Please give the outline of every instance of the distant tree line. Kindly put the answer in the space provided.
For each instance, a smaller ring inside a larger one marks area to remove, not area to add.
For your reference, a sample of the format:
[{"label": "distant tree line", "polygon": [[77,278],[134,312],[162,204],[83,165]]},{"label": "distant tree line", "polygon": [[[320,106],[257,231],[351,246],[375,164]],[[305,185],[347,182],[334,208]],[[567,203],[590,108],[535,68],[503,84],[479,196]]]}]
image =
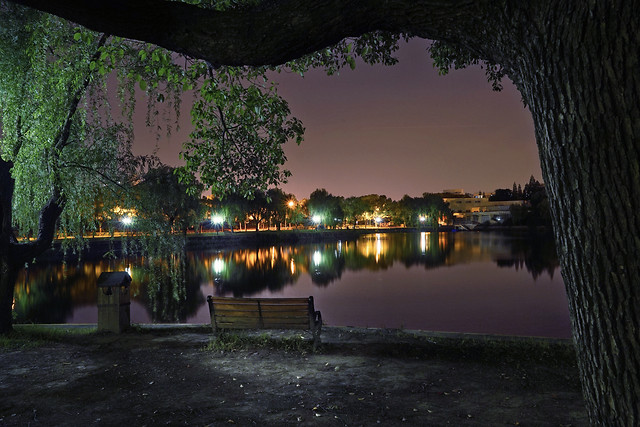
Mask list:
[{"label": "distant tree line", "polygon": [[332,195],[325,189],[318,189],[312,192],[308,199],[297,200],[295,195],[286,193],[276,187],[265,192],[255,192],[252,198],[247,199],[238,195],[231,195],[222,199],[203,199],[212,218],[220,218],[228,227],[260,230],[264,228],[287,226],[314,226],[319,228],[352,227],[362,226],[389,225],[414,227],[421,226],[437,228],[441,223],[449,223],[452,219],[452,213],[448,206],[440,195],[425,193],[419,197],[404,196],[401,200],[395,201],[384,195],[372,194],[361,196],[346,197]]},{"label": "distant tree line", "polygon": [[521,185],[514,182],[512,188],[497,188],[489,198],[490,201],[502,201],[521,200],[530,201],[533,196],[538,193],[544,193],[545,191],[544,185],[535,179],[533,175],[529,178],[529,182],[525,185],[523,190]]},{"label": "distant tree line", "polygon": [[532,174],[529,181],[523,188],[520,184],[513,183],[512,189],[504,188],[495,190],[493,195],[489,197],[489,201],[501,201],[522,200],[528,202],[521,205],[515,205],[510,207],[511,217],[508,224],[515,225],[542,226],[551,226],[551,217],[549,203],[544,185],[535,179]]},{"label": "distant tree line", "polygon": [[[223,199],[201,197],[187,192],[187,186],[181,183],[175,168],[162,165],[150,170],[134,188],[133,196],[122,200],[127,212],[135,212],[135,224],[130,227],[141,232],[154,232],[161,228],[168,231],[184,233],[189,229],[222,229],[258,230],[287,227],[350,228],[375,225],[437,228],[443,224],[450,224],[454,216],[444,198],[466,197],[460,194],[434,193],[425,193],[417,197],[405,195],[397,202],[384,195],[372,194],[361,196],[344,197],[333,195],[323,188],[314,190],[307,199],[298,200],[296,196],[277,188],[271,188],[266,191],[254,191],[248,198],[242,195],[231,193]],[[524,204],[511,206],[511,219],[507,220],[506,225],[551,225],[549,206],[544,186],[532,176],[523,187],[514,183],[512,189],[499,188],[489,197],[490,201],[524,200]],[[111,213],[99,212],[95,218],[111,218],[122,229],[121,218]],[[100,211],[100,205],[96,201],[96,213]]]}]

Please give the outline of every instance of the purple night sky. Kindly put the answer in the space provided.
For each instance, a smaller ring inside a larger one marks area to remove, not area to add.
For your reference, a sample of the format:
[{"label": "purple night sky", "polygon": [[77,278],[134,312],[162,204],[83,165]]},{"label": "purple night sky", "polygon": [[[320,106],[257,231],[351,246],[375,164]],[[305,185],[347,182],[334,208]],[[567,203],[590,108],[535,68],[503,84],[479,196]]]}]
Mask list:
[{"label": "purple night sky", "polygon": [[[276,75],[280,93],[289,102],[292,113],[302,121],[306,129],[305,140],[299,147],[289,142],[285,147],[288,161],[285,166],[294,174],[282,189],[304,199],[317,188],[326,188],[331,194],[349,197],[377,193],[398,200],[405,194],[416,197],[424,192],[438,192],[446,189],[461,188],[468,192],[490,192],[498,188],[511,188],[514,181],[524,185],[532,174],[541,181],[541,175],[531,116],[511,82],[505,79],[503,92],[493,92],[480,67],[452,71],[449,75],[439,76],[426,52],[427,41],[415,39],[401,47],[397,55],[400,62],[393,67],[371,66],[359,62],[355,71],[346,69],[330,77],[318,69],[307,73],[304,78],[294,74]],[[164,163],[175,165],[179,163],[177,153],[188,132],[184,128],[182,132],[158,141],[159,154]],[[156,140],[148,130],[136,128],[139,152],[149,152],[148,146]],[[184,105],[182,123],[188,123],[188,106]],[[139,122],[144,123],[144,114],[141,110]]]}]

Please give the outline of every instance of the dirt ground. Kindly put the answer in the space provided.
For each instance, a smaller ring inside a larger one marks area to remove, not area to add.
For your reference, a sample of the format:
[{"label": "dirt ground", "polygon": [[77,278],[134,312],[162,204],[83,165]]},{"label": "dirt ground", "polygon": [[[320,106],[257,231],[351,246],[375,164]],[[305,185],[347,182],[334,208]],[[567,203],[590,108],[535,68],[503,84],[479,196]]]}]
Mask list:
[{"label": "dirt ground", "polygon": [[361,425],[480,426],[518,425],[523,426],[581,426],[588,425],[576,369],[570,358],[557,357],[557,348],[543,343],[478,343],[462,338],[440,340],[427,334],[417,335],[410,332],[340,328],[323,328],[323,343],[317,352],[281,349],[276,346],[248,346],[234,350],[206,349],[211,337],[209,328],[137,330],[120,334],[84,334],[47,342],[37,346],[10,346],[0,349],[0,425],[127,425],[136,426],[177,425],[284,425],[357,426]]}]

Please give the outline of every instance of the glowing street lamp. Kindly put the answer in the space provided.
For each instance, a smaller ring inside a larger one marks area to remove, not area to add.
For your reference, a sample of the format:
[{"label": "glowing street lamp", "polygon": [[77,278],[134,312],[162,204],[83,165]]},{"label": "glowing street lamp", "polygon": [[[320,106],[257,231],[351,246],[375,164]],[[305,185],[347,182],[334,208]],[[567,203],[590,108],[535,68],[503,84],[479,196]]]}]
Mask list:
[{"label": "glowing street lamp", "polygon": [[219,226],[220,228],[224,221],[224,217],[219,214],[212,214],[211,218],[211,222],[215,225],[216,233],[218,233],[218,228]]},{"label": "glowing street lamp", "polygon": [[[292,199],[287,202],[287,205],[289,209],[293,210],[296,204],[296,202]],[[289,227],[291,227],[291,218],[290,220],[289,218],[289,214],[288,209],[285,213],[285,228],[286,226],[286,220],[289,219],[289,222]]]},{"label": "glowing street lamp", "polygon": [[322,222],[322,217],[319,215],[313,215],[312,217],[312,221],[316,224],[320,224],[321,220]]},{"label": "glowing street lamp", "polygon": [[133,218],[129,215],[126,215],[122,217],[120,221],[124,227],[124,230],[125,234],[128,234],[130,227],[131,226],[133,222]]}]

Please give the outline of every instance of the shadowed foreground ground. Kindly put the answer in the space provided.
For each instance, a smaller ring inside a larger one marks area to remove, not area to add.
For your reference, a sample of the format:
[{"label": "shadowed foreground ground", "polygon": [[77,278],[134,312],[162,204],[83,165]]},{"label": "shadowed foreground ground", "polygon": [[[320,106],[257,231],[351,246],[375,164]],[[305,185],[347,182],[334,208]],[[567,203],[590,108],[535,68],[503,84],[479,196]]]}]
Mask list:
[{"label": "shadowed foreground ground", "polygon": [[449,338],[422,333],[330,327],[323,330],[323,344],[318,352],[312,353],[309,345],[290,334],[257,334],[227,337],[211,347],[209,328],[138,328],[120,335],[90,333],[42,335],[27,327],[17,327],[17,333],[0,348],[0,425],[248,425],[422,425],[426,426],[461,425],[581,426],[588,424],[570,343],[529,340],[504,340],[490,341],[465,337]]}]

